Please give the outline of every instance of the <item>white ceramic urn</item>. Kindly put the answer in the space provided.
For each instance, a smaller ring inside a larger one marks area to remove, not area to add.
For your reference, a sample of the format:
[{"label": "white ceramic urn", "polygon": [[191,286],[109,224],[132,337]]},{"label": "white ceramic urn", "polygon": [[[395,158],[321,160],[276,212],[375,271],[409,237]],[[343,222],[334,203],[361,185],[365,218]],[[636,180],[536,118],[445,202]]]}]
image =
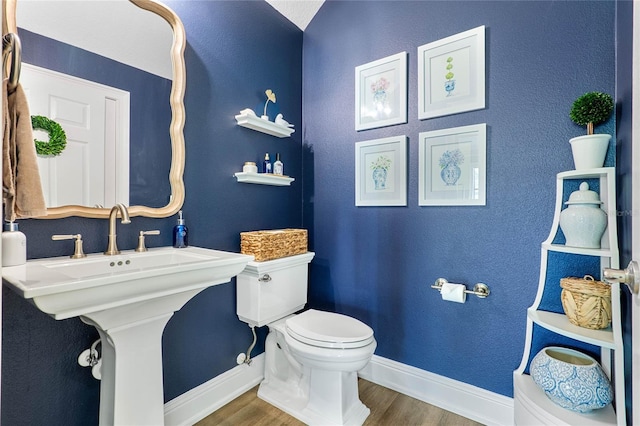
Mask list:
[{"label": "white ceramic urn", "polygon": [[601,208],[602,202],[596,192],[589,190],[589,186],[587,182],[581,182],[579,191],[575,191],[570,195],[569,200],[565,203],[568,207],[563,210],[560,215],[560,226],[565,236],[566,240],[565,245],[574,247],[599,249],[602,236],[607,226],[607,215]]}]

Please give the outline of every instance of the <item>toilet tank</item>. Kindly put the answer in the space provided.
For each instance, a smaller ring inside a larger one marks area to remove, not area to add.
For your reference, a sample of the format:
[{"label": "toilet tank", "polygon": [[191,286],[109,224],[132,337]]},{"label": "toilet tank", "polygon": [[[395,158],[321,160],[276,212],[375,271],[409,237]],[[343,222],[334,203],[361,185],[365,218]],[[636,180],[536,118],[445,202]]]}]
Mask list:
[{"label": "toilet tank", "polygon": [[237,289],[237,314],[240,320],[254,326],[263,326],[285,317],[302,309],[307,301],[308,275],[308,265],[314,256],[313,251],[308,253],[262,262],[249,262],[243,271],[236,277]]}]

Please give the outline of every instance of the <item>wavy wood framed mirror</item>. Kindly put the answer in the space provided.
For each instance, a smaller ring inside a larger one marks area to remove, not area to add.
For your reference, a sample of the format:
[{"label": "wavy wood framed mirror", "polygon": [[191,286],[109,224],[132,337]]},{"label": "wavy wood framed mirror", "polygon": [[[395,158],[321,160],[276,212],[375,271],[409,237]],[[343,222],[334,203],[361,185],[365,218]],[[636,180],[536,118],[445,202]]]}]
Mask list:
[{"label": "wavy wood framed mirror", "polygon": [[[163,200],[168,200],[166,206],[155,202],[145,206],[144,197],[136,197],[131,200],[141,200],[140,205],[129,205],[129,216],[140,216],[157,218],[168,217],[176,213],[183,205],[185,194],[183,178],[185,163],[185,147],[183,131],[185,121],[184,96],[186,85],[186,76],[184,54],[186,39],[184,27],[178,16],[169,8],[156,0],[124,0],[116,3],[125,3],[141,10],[158,16],[168,24],[172,33],[169,37],[167,56],[170,62],[167,66],[168,77],[167,90],[169,94],[167,115],[171,122],[167,124],[171,148],[171,159],[168,171],[168,181],[169,194],[162,194]],[[48,206],[47,216],[40,219],[53,219],[74,216],[90,218],[108,218],[111,206],[96,204],[92,206],[80,204]],[[22,26],[20,21],[20,0],[3,0],[5,23],[3,30],[20,34]],[[144,144],[144,148],[134,147],[137,141],[132,138],[130,142],[131,155],[135,154],[143,163],[150,153],[141,151],[154,147],[148,141]],[[153,178],[136,178],[138,185],[143,184]],[[85,4],[92,3],[112,3],[110,2],[81,2]],[[155,147],[168,151],[168,146]],[[153,117],[146,117],[146,121],[153,122]],[[87,36],[82,31],[76,31],[83,36]],[[158,168],[151,163],[148,168]],[[46,3],[60,3],[58,2],[42,2]]]}]

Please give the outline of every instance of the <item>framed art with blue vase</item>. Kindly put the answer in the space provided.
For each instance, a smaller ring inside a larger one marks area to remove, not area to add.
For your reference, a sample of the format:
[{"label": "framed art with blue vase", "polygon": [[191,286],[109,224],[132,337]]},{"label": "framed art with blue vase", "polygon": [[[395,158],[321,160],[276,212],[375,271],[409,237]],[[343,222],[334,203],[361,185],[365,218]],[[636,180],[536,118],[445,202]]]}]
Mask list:
[{"label": "framed art with blue vase", "polygon": [[419,133],[419,206],[437,205],[486,205],[486,123],[474,125]]},{"label": "framed art with blue vase", "polygon": [[355,206],[407,206],[407,136],[399,136],[359,142],[355,144]]},{"label": "framed art with blue vase", "polygon": [[399,124],[407,122],[407,52],[403,52],[355,67],[355,130],[357,131]]},{"label": "framed art with blue vase", "polygon": [[425,119],[481,109],[485,108],[485,27],[482,26],[429,43],[418,47],[418,119]]}]

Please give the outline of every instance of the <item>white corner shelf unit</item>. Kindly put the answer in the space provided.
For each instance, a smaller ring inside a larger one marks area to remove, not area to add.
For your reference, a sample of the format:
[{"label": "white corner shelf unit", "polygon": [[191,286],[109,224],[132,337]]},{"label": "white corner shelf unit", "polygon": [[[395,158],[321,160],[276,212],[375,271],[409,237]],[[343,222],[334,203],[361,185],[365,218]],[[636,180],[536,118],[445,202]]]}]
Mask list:
[{"label": "white corner shelf unit", "polygon": [[[555,277],[565,269],[576,271],[584,266],[580,261],[583,257],[590,258],[593,264],[599,263],[600,277],[604,268],[619,269],[619,259],[616,218],[615,167],[562,172],[557,175],[555,210],[550,236],[542,243],[540,273],[538,289],[534,303],[527,311],[526,338],[521,364],[514,372],[514,420],[516,425],[552,424],[557,425],[626,425],[625,402],[624,363],[620,301],[620,284],[611,284],[612,314],[612,325],[602,330],[592,330],[571,324],[561,309],[549,310],[548,306],[554,292],[558,292],[559,282],[555,282]],[[582,415],[554,404],[535,383],[528,373],[529,363],[539,350],[548,345],[537,341],[534,331],[537,325],[546,331],[542,339],[557,335],[565,342],[569,339],[599,348],[601,366],[612,382],[615,395],[614,402],[605,408]],[[588,249],[565,246],[562,240],[563,235],[559,227],[560,211],[571,192],[578,189],[578,185],[586,179],[598,187],[603,210],[607,213],[607,228],[601,240],[601,249]],[[554,275],[554,282],[548,281],[548,275]],[[584,275],[594,273],[590,271],[579,271]],[[561,256],[569,256],[561,261]]]},{"label": "white corner shelf unit", "polygon": [[234,174],[234,175],[239,183],[247,183],[267,185],[280,186],[290,186],[295,179],[288,176],[283,176],[271,174],[263,173],[256,173],[238,172]]},{"label": "white corner shelf unit", "polygon": [[237,125],[267,134],[281,138],[290,137],[295,130],[291,128],[260,118],[253,114],[248,114],[244,112],[243,113],[236,115]]}]

